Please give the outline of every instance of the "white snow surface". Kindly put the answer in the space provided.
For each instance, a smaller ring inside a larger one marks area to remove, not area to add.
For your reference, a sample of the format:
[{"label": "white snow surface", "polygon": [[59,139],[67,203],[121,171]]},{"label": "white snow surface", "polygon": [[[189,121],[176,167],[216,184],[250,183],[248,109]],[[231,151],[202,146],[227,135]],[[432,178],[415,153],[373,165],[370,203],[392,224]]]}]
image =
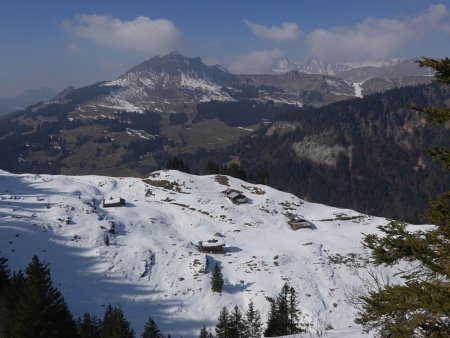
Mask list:
[{"label": "white snow surface", "polygon": [[362,86],[361,88],[362,82],[358,83],[353,83],[353,85],[355,92],[355,97],[361,98],[363,97],[362,92]]},{"label": "white snow surface", "polygon": [[[62,291],[73,313],[77,317],[87,311],[102,317],[107,304],[120,305],[138,334],[142,331],[145,322],[151,315],[165,333],[187,338],[196,337],[201,326],[214,327],[221,307],[238,305],[243,311],[251,299],[261,311],[264,323],[269,306],[266,296],[274,297],[278,294],[284,281],[288,281],[298,292],[303,321],[312,322],[319,318],[336,328],[328,332],[328,337],[362,337],[361,328],[354,323],[354,311],[346,302],[345,289],[359,283],[352,268],[343,263],[333,263],[329,256],[355,254],[356,260],[364,261],[368,254],[360,245],[364,233],[377,232],[376,226],[386,224],[387,219],[367,216],[354,211],[306,202],[292,195],[265,186],[250,184],[231,177],[196,176],[174,171],[160,171],[151,174],[148,181],[137,178],[117,178],[93,176],[16,175],[0,170],[0,254],[8,258],[11,270],[24,269],[34,253],[49,263],[55,286]],[[196,243],[220,235],[226,245],[224,254],[207,254],[198,252]],[[222,294],[211,292],[210,273],[216,262],[223,268],[225,286]],[[287,223],[286,212],[298,215],[314,224],[311,229],[292,230]],[[237,205],[230,204],[222,192],[229,188],[242,191],[249,199],[249,204]],[[125,198],[127,205],[115,208],[103,208],[100,201],[111,196]],[[105,243],[105,236],[109,237],[109,247]],[[115,234],[107,233],[113,226]]]},{"label": "white snow surface", "polygon": [[202,95],[201,101],[209,101],[213,100],[222,101],[232,101],[232,99],[227,93],[223,91],[219,85],[205,78],[200,78],[194,74],[186,74],[182,72],[181,75],[180,86],[187,89],[200,92]]}]

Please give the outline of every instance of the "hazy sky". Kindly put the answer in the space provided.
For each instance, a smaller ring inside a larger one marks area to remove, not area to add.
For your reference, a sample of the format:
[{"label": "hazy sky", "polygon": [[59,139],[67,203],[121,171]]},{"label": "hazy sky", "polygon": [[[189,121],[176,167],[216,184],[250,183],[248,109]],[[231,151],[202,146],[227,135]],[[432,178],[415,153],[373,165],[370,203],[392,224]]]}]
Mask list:
[{"label": "hazy sky", "polygon": [[176,50],[188,56],[199,56],[209,63],[220,63],[233,72],[268,72],[277,59],[283,56],[300,60],[311,53],[332,60],[376,60],[397,57],[407,58],[424,56],[441,57],[450,56],[450,1],[402,0],[230,0],[166,0],[162,1],[66,0],[0,0],[0,96],[13,96],[25,89],[47,86],[58,91],[71,84],[76,87],[115,78],[134,65],[155,55],[161,55]]}]

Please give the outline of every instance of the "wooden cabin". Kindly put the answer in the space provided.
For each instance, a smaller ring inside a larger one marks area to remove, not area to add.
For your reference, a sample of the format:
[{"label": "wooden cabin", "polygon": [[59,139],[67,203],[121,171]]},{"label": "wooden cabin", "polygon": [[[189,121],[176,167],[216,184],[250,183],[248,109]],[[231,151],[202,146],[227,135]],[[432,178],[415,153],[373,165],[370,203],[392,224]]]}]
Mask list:
[{"label": "wooden cabin", "polygon": [[285,215],[288,219],[288,223],[293,230],[297,230],[303,228],[311,228],[312,223],[308,221],[297,215],[296,215],[289,213]]},{"label": "wooden cabin", "polygon": [[126,202],[125,199],[121,198],[115,198],[111,197],[108,199],[103,199],[103,207],[107,208],[110,207],[118,207],[125,206]]},{"label": "wooden cabin", "polygon": [[217,254],[221,254],[225,253],[224,246],[225,248],[225,243],[223,240],[214,238],[209,240],[203,241],[199,241],[197,246],[199,251],[202,252]]},{"label": "wooden cabin", "polygon": [[248,202],[247,197],[239,191],[229,189],[225,191],[225,196],[234,204],[244,204]]}]

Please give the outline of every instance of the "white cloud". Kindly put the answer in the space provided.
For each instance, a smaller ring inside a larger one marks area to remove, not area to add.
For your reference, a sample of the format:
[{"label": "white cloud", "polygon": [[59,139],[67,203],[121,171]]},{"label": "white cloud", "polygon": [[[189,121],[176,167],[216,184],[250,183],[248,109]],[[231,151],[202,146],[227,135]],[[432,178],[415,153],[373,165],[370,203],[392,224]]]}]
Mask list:
[{"label": "white cloud", "polygon": [[231,73],[238,73],[251,74],[272,72],[274,64],[282,55],[281,49],[273,49],[271,50],[267,50],[253,51],[246,53],[234,55],[227,55],[220,58],[210,58],[204,61],[210,64],[219,64],[225,66]]},{"label": "white cloud", "polygon": [[63,22],[63,28],[68,32],[78,37],[88,39],[99,45],[107,46],[122,49],[127,49],[146,53],[154,55],[167,53],[178,48],[182,41],[182,34],[172,21],[165,19],[157,19],[153,20],[145,16],[141,16],[129,21],[123,21],[108,15],[89,15],[83,14],[75,17],[74,20],[67,20]]},{"label": "white cloud", "polygon": [[280,27],[274,26],[269,27],[262,25],[258,24],[248,20],[244,20],[245,24],[249,27],[254,34],[259,37],[280,42],[284,41],[295,40],[301,35],[301,31],[296,23],[284,22]]},{"label": "white cloud", "polygon": [[367,18],[362,22],[351,27],[336,27],[329,29],[317,29],[308,34],[309,53],[329,59],[350,60],[383,59],[392,55],[411,42],[419,39],[432,30],[443,30],[446,25],[442,22],[449,16],[449,12],[443,4],[430,5],[425,12],[419,15],[412,17],[405,17],[398,19],[389,19]]}]

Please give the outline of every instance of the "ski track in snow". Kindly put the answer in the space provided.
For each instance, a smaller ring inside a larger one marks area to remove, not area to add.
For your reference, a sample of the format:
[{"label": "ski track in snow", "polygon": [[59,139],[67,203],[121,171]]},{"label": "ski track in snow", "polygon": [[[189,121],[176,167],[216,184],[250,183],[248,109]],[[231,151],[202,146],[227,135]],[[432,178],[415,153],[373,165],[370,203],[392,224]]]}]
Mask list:
[{"label": "ski track in snow", "polygon": [[[364,233],[378,232],[375,226],[388,223],[385,219],[363,215],[351,210],[335,208],[303,201],[292,195],[261,185],[254,185],[229,177],[228,182],[230,187],[242,191],[249,199],[249,204],[233,205],[222,195],[227,186],[219,183],[215,176],[195,176],[173,171],[160,171],[151,175],[152,186],[137,178],[116,178],[92,176],[15,175],[0,170],[0,254],[8,257],[11,270],[24,269],[34,253],[49,263],[55,285],[62,291],[75,317],[88,311],[102,318],[106,304],[121,305],[133,328],[140,333],[148,316],[152,316],[164,332],[177,336],[196,337],[201,326],[213,327],[222,306],[233,307],[237,304],[244,311],[251,298],[265,321],[269,305],[265,296],[276,296],[286,279],[298,291],[299,303],[305,321],[321,318],[336,328],[328,333],[328,337],[361,337],[361,328],[353,323],[354,313],[345,300],[346,288],[359,283],[349,266],[331,262],[329,256],[355,254],[362,259],[368,255],[360,244]],[[197,241],[210,239],[216,233],[221,233],[226,244],[226,255],[199,253],[196,247]],[[225,291],[221,294],[211,292],[209,272],[217,261],[222,266],[225,279]],[[313,228],[294,231],[287,225],[286,211],[302,216],[314,224]],[[118,196],[127,200],[124,207],[102,208],[101,199]],[[105,245],[104,238],[112,226],[117,234],[109,234],[110,246]]]}]

